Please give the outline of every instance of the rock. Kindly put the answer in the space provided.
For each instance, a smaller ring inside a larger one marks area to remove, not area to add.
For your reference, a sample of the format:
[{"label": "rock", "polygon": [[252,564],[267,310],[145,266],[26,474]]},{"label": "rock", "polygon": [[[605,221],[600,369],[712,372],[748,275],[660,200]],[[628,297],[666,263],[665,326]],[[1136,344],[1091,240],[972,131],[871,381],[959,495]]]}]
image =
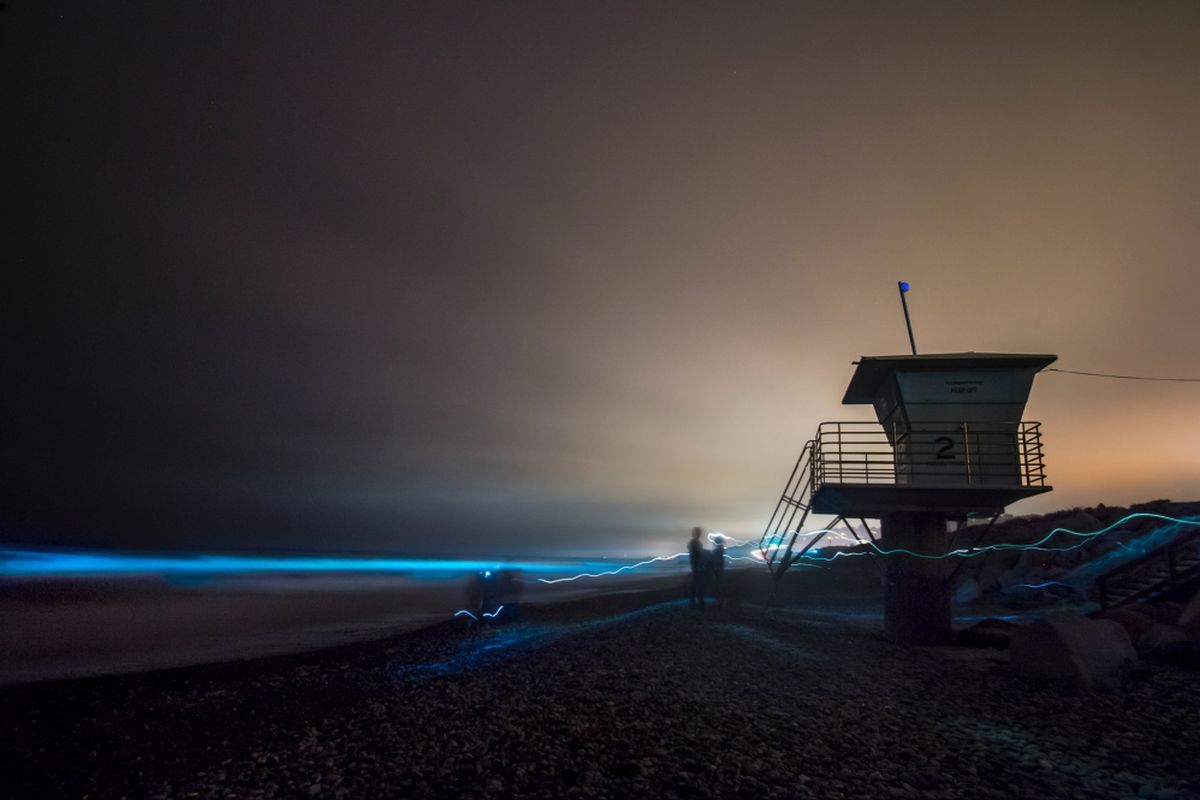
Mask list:
[{"label": "rock", "polygon": [[1001,559],[989,557],[984,559],[984,563],[980,569],[977,579],[978,584],[983,591],[988,591],[993,589],[1000,585],[1000,578],[1004,574],[1008,567]]},{"label": "rock", "polygon": [[1178,627],[1158,623],[1154,623],[1136,641],[1137,653],[1144,658],[1156,661],[1185,661],[1190,657],[1191,643],[1186,632]]},{"label": "rock", "polygon": [[1012,633],[1021,626],[1008,621],[992,618],[981,621],[957,633],[954,640],[955,645],[970,647],[991,647],[997,649],[1005,649],[1009,647]]},{"label": "rock", "polygon": [[1144,602],[1138,602],[1121,606],[1121,608],[1133,611],[1151,619],[1152,621],[1174,625],[1178,624],[1179,608],[1171,608],[1168,604],[1159,602],[1152,603]]},{"label": "rock", "polygon": [[1178,626],[1184,607],[1181,603],[1166,601],[1157,604],[1157,612],[1154,617],[1156,621],[1166,624]]},{"label": "rock", "polygon": [[1110,620],[1119,624],[1124,628],[1133,642],[1137,642],[1155,623],[1149,616],[1129,608],[1115,608],[1102,612],[1096,619]]},{"label": "rock", "polygon": [[1011,664],[1016,673],[1028,678],[1090,689],[1111,691],[1121,688],[1138,658],[1128,634],[1120,624],[1110,620],[1091,620],[1072,611],[1048,616],[1013,632],[1011,639]]},{"label": "rock", "polygon": [[972,578],[968,578],[959,584],[954,591],[954,602],[957,604],[965,604],[970,603],[977,599],[981,596],[981,590],[977,581]]},{"label": "rock", "polygon": [[1023,550],[1017,563],[1013,570],[1018,577],[1014,582],[1005,585],[1010,586],[1026,583],[1039,583],[1045,571],[1050,563],[1049,554],[1033,550]]},{"label": "rock", "polygon": [[1057,526],[1066,528],[1074,531],[1083,532],[1095,531],[1103,527],[1103,523],[1087,510],[1079,510],[1067,519],[1058,521]]},{"label": "rock", "polygon": [[1002,588],[1006,588],[1018,585],[1026,582],[1025,572],[1017,567],[1013,567],[1002,572],[997,579],[999,584]]},{"label": "rock", "polygon": [[1195,595],[1183,608],[1178,620],[1178,624],[1185,627],[1195,623],[1200,623],[1200,590]]},{"label": "rock", "polygon": [[1188,637],[1191,644],[1192,651],[1191,656],[1194,663],[1200,664],[1200,618],[1185,626],[1179,626]]}]

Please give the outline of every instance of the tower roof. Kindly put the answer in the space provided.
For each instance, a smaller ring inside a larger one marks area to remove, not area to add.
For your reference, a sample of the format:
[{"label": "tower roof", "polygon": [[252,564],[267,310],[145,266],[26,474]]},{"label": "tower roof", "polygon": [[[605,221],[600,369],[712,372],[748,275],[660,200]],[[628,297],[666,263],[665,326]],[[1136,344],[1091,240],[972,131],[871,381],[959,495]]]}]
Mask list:
[{"label": "tower roof", "polygon": [[956,353],[917,355],[864,356],[854,363],[858,366],[843,397],[843,404],[872,404],[878,395],[882,384],[897,372],[926,371],[946,371],[970,369],[1044,369],[1057,359],[1057,355],[1045,354],[1019,354],[966,352]]}]

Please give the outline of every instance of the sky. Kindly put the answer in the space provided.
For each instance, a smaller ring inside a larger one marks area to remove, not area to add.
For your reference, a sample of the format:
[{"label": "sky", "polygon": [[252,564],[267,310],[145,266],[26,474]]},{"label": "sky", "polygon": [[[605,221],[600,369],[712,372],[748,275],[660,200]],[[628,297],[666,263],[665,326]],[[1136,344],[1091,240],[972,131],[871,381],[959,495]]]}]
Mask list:
[{"label": "sky", "polygon": [[[802,444],[824,420],[870,420],[870,408],[839,405],[857,357],[907,352],[895,281],[906,280],[919,350],[1057,353],[1060,368],[1143,375],[1200,376],[1200,5],[1192,3],[642,3],[10,3],[0,12],[0,83],[5,101],[3,179],[11,202],[3,228],[4,435],[0,439],[0,543],[172,550],[379,553],[641,554],[680,550],[692,524],[749,537],[761,533]],[[1200,499],[1200,384],[1111,381],[1049,373],[1036,379],[1025,418],[1043,422],[1050,494],[1009,507],[1020,514],[1088,504]]]}]

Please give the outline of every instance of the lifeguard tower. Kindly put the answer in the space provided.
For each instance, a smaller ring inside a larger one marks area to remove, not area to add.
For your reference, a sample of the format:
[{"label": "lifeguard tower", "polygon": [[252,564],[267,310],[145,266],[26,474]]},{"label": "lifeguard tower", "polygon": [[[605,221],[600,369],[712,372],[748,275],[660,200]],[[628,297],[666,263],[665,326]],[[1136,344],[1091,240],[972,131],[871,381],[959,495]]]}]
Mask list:
[{"label": "lifeguard tower", "polygon": [[[857,520],[882,551],[910,551],[883,555],[885,634],[905,645],[946,643],[952,635],[948,561],[939,557],[951,549],[947,522],[972,516],[998,516],[1010,503],[1052,490],[1045,478],[1040,423],[1021,420],[1035,374],[1057,360],[1055,355],[968,353],[861,357],[843,398],[844,405],[872,404],[878,422],[824,422],[805,445],[759,545],[776,579],[824,537],[822,533],[800,541],[810,513],[835,515],[831,529],[843,523],[855,538],[860,538],[851,521]],[[880,519],[880,535],[876,541],[866,519]]]}]

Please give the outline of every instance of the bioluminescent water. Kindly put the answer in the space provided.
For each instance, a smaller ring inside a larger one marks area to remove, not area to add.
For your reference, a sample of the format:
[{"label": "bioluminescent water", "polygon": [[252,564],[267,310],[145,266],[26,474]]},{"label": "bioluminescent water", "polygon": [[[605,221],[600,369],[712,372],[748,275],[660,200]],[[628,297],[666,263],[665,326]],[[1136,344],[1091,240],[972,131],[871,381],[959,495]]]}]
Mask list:
[{"label": "bioluminescent water", "polygon": [[168,576],[185,575],[222,575],[288,573],[393,573],[415,577],[448,578],[485,571],[512,570],[542,574],[572,574],[582,570],[599,572],[613,567],[611,562],[600,560],[511,560],[402,557],[379,558],[287,555],[257,556],[199,553],[154,555],[113,552],[18,549],[0,549],[0,576],[24,577],[47,576],[111,576],[153,574]]},{"label": "bioluminescent water", "polygon": [[[611,560],[595,559],[576,560],[568,559],[507,560],[424,557],[355,557],[288,555],[257,556],[201,553],[159,554],[155,555],[114,552],[45,550],[0,548],[0,577],[119,576],[154,574],[166,577],[323,573],[397,574],[438,579],[509,570],[560,577],[539,578],[543,583],[551,584],[584,578],[619,575],[635,570],[644,572],[656,565],[666,569],[686,553],[654,557],[631,564],[614,565]],[[758,561],[754,556],[726,555],[727,561]],[[749,546],[749,541],[732,548]]]},{"label": "bioluminescent water", "polygon": [[[48,576],[87,576],[157,574],[168,576],[285,573],[395,573],[418,577],[445,578],[505,569],[538,574],[540,583],[554,584],[590,578],[608,577],[675,565],[688,555],[684,552],[653,557],[629,564],[617,565],[601,560],[523,560],[519,561],[409,557],[381,558],[318,556],[254,556],[200,553],[163,555],[22,549],[0,549],[0,576],[21,577]],[[875,553],[885,556],[901,554],[923,559],[973,558],[993,551],[1014,550],[1061,552],[1072,550],[1139,518],[1157,519],[1169,524],[1140,540],[1151,547],[1164,543],[1186,527],[1200,526],[1200,518],[1181,518],[1147,512],[1134,512],[1096,531],[1081,532],[1058,526],[1032,543],[998,543],[937,553],[925,553],[902,548],[885,548],[873,541],[864,542],[866,549],[838,550],[829,555],[817,547],[797,555],[796,564],[833,561]],[[728,561],[762,561],[766,553],[783,546],[777,539],[750,556],[726,555]],[[1104,568],[1111,566],[1114,559],[1134,558],[1146,548],[1126,546],[1118,553],[1105,556]],[[1050,545],[1057,536],[1081,540],[1065,545]],[[831,532],[828,528],[799,532],[805,537]],[[729,549],[752,546],[750,542],[738,542]]]}]

